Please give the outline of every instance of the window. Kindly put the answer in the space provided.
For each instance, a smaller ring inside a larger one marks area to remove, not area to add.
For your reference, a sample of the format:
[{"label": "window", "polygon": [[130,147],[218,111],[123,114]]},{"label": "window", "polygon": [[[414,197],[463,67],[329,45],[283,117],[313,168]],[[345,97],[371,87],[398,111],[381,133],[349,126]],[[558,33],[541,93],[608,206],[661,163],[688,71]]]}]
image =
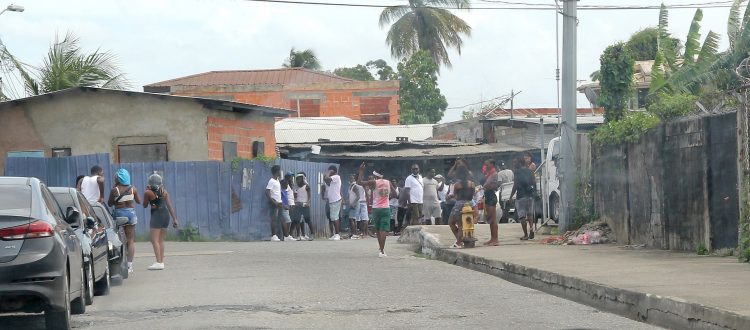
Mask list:
[{"label": "window", "polygon": [[157,143],[155,144],[138,144],[118,145],[118,158],[120,163],[129,163],[152,162],[168,161],[168,152],[166,143]]},{"label": "window", "polygon": [[252,146],[252,156],[255,157],[263,156],[264,154],[264,142],[260,141],[253,141]]},{"label": "window", "polygon": [[67,157],[71,156],[71,148],[52,148],[51,151],[51,157],[54,158]]},{"label": "window", "polygon": [[41,187],[42,197],[47,206],[47,207],[56,219],[56,220],[60,222],[64,222],[64,217],[59,206],[57,202],[49,191],[46,187],[42,185]]},{"label": "window", "polygon": [[223,154],[223,161],[230,161],[237,157],[237,142],[224,141],[222,142]]}]

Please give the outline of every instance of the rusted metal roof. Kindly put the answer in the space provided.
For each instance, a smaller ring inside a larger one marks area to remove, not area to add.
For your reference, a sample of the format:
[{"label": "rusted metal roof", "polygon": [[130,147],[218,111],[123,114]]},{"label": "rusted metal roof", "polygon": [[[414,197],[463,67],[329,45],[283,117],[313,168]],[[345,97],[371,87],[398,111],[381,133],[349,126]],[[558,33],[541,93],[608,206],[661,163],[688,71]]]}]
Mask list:
[{"label": "rusted metal roof", "polygon": [[165,87],[181,85],[186,86],[234,85],[280,85],[351,82],[355,80],[337,76],[329,73],[300,68],[282,68],[280,69],[258,70],[243,70],[213,71],[182,77],[146,85],[143,87]]}]

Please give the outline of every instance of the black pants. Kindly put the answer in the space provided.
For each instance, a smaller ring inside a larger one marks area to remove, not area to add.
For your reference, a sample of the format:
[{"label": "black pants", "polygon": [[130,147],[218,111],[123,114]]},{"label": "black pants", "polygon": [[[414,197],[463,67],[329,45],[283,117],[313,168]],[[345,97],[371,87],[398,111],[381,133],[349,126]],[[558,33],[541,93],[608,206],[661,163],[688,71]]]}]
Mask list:
[{"label": "black pants", "polygon": [[408,221],[410,217],[410,213],[408,208],[404,208],[400,207],[398,209],[397,219],[398,223],[398,229],[399,233],[405,226],[404,225],[404,220]]},{"label": "black pants", "polygon": [[452,203],[448,203],[444,202],[442,204],[441,202],[442,224],[444,225],[448,224],[450,214],[456,202]]}]

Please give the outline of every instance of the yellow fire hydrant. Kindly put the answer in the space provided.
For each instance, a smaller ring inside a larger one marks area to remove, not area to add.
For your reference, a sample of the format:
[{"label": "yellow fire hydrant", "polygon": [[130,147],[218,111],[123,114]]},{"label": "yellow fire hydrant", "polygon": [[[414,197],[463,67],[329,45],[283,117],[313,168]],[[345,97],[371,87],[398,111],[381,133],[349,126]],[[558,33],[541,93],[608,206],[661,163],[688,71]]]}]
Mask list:
[{"label": "yellow fire hydrant", "polygon": [[464,248],[471,248],[475,247],[476,238],[475,236],[475,232],[474,211],[470,203],[465,203],[461,211],[461,217],[463,236]]}]

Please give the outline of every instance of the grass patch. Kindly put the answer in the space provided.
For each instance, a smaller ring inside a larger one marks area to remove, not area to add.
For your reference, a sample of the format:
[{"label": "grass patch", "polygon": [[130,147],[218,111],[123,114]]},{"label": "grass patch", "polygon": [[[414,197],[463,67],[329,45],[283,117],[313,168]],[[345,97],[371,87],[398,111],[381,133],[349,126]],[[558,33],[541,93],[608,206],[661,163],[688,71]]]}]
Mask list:
[{"label": "grass patch", "polygon": [[700,243],[696,248],[696,253],[699,255],[708,255],[709,253],[709,251],[706,246],[702,243]]},{"label": "grass patch", "polygon": [[415,252],[415,255],[413,255],[417,258],[427,259],[428,260],[432,258],[430,256],[425,254],[421,252]]}]

